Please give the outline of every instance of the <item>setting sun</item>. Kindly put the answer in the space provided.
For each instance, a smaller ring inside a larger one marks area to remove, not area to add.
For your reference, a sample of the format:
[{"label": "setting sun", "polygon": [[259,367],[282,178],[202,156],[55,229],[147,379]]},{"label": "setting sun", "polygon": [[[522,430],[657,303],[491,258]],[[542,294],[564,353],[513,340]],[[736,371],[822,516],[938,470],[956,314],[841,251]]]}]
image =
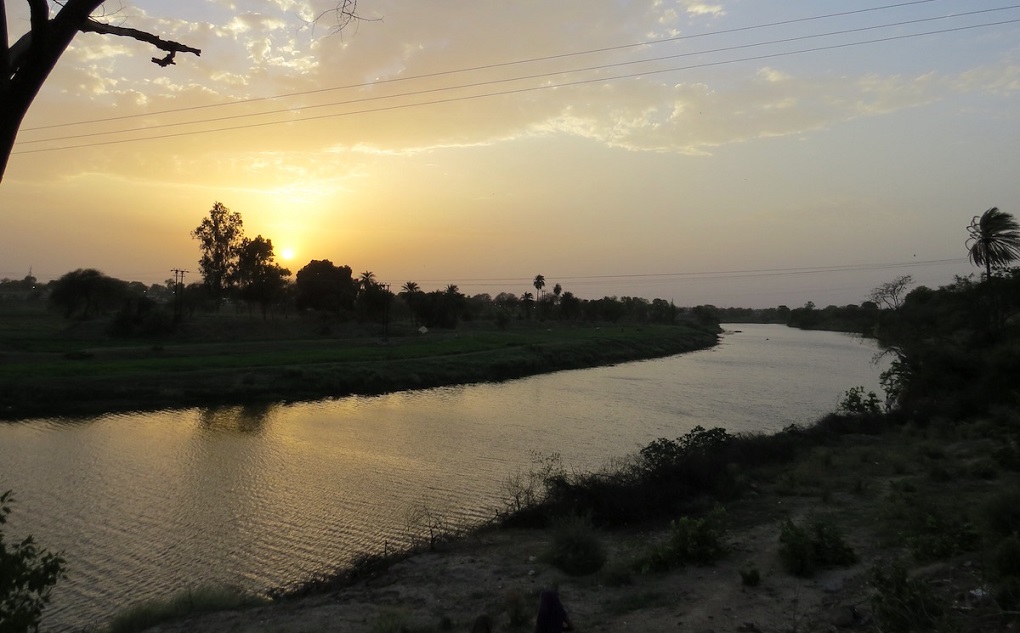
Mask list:
[{"label": "setting sun", "polygon": [[286,247],[281,250],[280,256],[282,260],[288,261],[293,259],[295,254],[293,248]]}]

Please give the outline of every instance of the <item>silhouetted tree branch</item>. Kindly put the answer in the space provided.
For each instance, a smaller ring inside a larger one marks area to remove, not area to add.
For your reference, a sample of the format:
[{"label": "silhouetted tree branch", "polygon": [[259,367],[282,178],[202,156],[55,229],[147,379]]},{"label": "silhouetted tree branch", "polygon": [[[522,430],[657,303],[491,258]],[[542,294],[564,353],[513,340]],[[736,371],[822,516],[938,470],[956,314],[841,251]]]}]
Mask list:
[{"label": "silhouetted tree branch", "polygon": [[137,29],[107,24],[90,19],[85,22],[80,30],[84,32],[92,32],[102,34],[128,37],[150,44],[159,49],[167,52],[166,56],[162,58],[152,57],[152,62],[164,67],[174,63],[173,59],[177,52],[190,53],[200,56],[201,50],[175,41],[165,40],[153,34]]},{"label": "silhouetted tree branch", "polygon": [[[32,102],[72,40],[81,32],[127,37],[149,44],[166,53],[163,57],[151,57],[152,62],[162,67],[174,64],[176,53],[202,54],[200,50],[179,42],[163,39],[152,33],[128,27],[113,25],[98,20],[92,16],[103,4],[103,0],[78,0],[52,1],[53,5],[60,8],[50,17],[51,0],[26,0],[30,13],[30,26],[28,31],[12,44],[7,29],[6,0],[0,0],[0,100],[0,182],[3,176],[21,124]],[[342,28],[356,18],[356,0],[339,0],[336,8],[319,16],[335,15],[337,29]]]}]

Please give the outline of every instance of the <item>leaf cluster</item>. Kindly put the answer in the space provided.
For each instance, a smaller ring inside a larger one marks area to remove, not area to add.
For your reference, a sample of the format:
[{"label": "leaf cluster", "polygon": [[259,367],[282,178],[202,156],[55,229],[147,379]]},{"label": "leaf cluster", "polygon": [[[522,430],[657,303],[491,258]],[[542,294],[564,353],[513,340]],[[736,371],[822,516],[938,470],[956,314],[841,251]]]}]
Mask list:
[{"label": "leaf cluster", "polygon": [[697,458],[701,458],[715,454],[735,438],[722,428],[705,429],[699,425],[683,436],[673,440],[662,438],[655,440],[645,447],[641,449],[640,453],[645,469],[649,471],[658,471],[667,470],[681,465],[685,462]]},{"label": "leaf cluster", "polygon": [[905,567],[898,562],[887,567],[875,566],[869,573],[869,584],[876,590],[871,599],[871,605],[876,619],[883,631],[907,633],[935,630],[942,624],[945,614],[945,608],[943,600],[936,596],[927,582],[922,579],[913,579],[909,578]]},{"label": "leaf cluster", "polygon": [[[32,536],[28,536],[19,542],[8,545],[0,528],[0,633],[20,633],[37,629],[45,606],[49,603],[51,589],[60,578],[64,577],[65,561],[61,556],[42,549],[36,544]],[[13,496],[11,490],[0,494],[0,526],[6,525]]]},{"label": "leaf cluster", "polygon": [[642,566],[649,571],[661,572],[690,564],[701,565],[710,565],[722,557],[726,553],[725,539],[726,528],[725,521],[725,511],[721,506],[717,506],[703,517],[695,518],[685,516],[670,524],[670,532],[668,540],[651,551]]},{"label": "leaf cluster", "polygon": [[858,386],[847,390],[837,408],[837,412],[853,415],[876,415],[881,413],[882,407],[881,402],[873,390],[866,393],[863,386]]},{"label": "leaf cluster", "polygon": [[553,524],[551,544],[545,558],[553,565],[569,575],[578,576],[590,574],[599,570],[605,565],[607,558],[606,550],[592,524],[589,516],[573,516],[559,519]]},{"label": "leaf cluster", "polygon": [[786,570],[793,575],[810,578],[818,569],[840,566],[850,566],[858,560],[852,548],[844,541],[841,533],[833,523],[819,518],[813,519],[803,526],[798,525],[788,518],[783,523],[779,540],[781,544],[780,556]]}]

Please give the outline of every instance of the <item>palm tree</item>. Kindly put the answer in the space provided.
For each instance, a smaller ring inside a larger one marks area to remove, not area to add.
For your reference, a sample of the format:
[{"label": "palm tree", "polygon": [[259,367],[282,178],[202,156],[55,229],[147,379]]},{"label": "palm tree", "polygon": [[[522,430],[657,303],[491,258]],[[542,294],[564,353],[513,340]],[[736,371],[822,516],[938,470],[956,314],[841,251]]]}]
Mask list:
[{"label": "palm tree", "polygon": [[530,318],[533,301],[533,296],[531,292],[526,292],[521,295],[520,299],[526,318]]},{"label": "palm tree", "polygon": [[968,228],[969,237],[966,243],[970,260],[977,266],[984,266],[986,270],[986,279],[990,279],[992,267],[1003,267],[1020,258],[1020,226],[1010,213],[1001,211],[996,207],[992,207],[979,216],[974,216]]},{"label": "palm tree", "polygon": [[543,275],[539,274],[535,278],[533,282],[533,286],[535,287],[539,297],[541,296],[541,292],[545,285],[545,279]]},{"label": "palm tree", "polygon": [[412,318],[412,326],[417,328],[417,314],[418,302],[421,291],[420,287],[416,282],[408,281],[403,284],[401,288],[401,294],[410,310]]},{"label": "palm tree", "polygon": [[420,287],[417,283],[412,281],[409,281],[404,283],[401,289],[404,294],[408,295],[412,295],[421,292]]},{"label": "palm tree", "polygon": [[371,288],[375,286],[376,282],[374,273],[370,271],[365,271],[360,274],[359,279],[359,284],[362,289],[366,290]]},{"label": "palm tree", "polygon": [[459,287],[455,284],[449,284],[445,290],[446,294],[451,295],[455,295],[459,294]]}]

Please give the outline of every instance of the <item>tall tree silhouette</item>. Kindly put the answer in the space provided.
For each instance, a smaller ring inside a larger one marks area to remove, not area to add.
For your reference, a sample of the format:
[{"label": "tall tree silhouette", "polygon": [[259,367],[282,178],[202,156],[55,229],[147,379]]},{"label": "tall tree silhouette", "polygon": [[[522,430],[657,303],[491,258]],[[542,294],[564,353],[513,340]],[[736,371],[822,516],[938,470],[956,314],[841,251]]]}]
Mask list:
[{"label": "tall tree silhouette", "polygon": [[534,298],[531,292],[523,292],[520,298],[520,303],[524,312],[526,318],[530,319],[533,307],[534,302]]},{"label": "tall tree silhouette", "polygon": [[420,301],[422,294],[419,284],[409,280],[402,285],[400,295],[403,298],[411,313],[413,326],[417,328],[418,322],[418,312]]},{"label": "tall tree silhouette", "polygon": [[1020,258],[1020,226],[1010,213],[1001,211],[996,207],[992,207],[979,216],[975,216],[968,227],[969,237],[966,243],[970,260],[977,266],[984,266],[986,271],[986,280],[990,278],[993,267],[1003,267]]},{"label": "tall tree silhouette", "polygon": [[209,214],[191,234],[193,238],[199,240],[202,254],[199,264],[204,283],[216,298],[221,298],[235,276],[239,249],[243,239],[243,222],[240,214],[229,210],[226,206],[219,202],[215,202]]},{"label": "tall tree silhouette", "polygon": [[542,290],[546,284],[545,279],[543,275],[539,274],[534,278],[533,285],[536,289],[538,298],[542,297],[541,296]]}]

